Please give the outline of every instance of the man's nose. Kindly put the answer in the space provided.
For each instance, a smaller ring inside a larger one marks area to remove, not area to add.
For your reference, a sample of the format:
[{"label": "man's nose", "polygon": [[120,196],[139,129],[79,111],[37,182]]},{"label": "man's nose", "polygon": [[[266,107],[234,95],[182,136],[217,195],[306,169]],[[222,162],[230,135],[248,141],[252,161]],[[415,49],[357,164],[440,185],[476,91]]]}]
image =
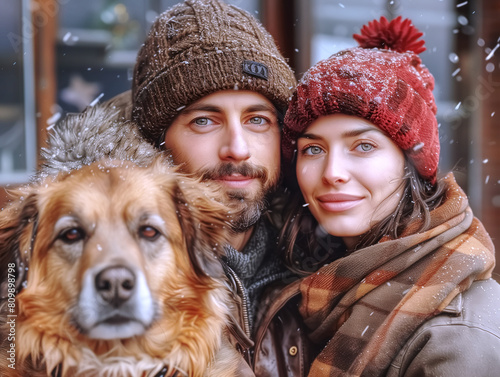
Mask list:
[{"label": "man's nose", "polygon": [[221,160],[243,161],[249,159],[251,155],[248,141],[243,127],[239,121],[232,121],[225,128],[224,134],[219,152],[219,156]]}]

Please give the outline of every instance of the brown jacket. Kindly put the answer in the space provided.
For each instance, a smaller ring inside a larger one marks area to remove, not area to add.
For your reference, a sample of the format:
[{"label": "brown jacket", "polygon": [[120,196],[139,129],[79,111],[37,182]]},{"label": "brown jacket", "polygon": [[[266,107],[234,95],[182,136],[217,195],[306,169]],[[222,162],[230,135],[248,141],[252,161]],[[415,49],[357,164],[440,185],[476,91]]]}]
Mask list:
[{"label": "brown jacket", "polygon": [[233,324],[230,331],[233,336],[233,342],[245,358],[249,366],[248,370],[241,370],[242,376],[272,377],[299,377],[307,375],[312,359],[312,347],[306,336],[304,325],[298,310],[299,293],[298,288],[298,280],[287,285],[281,284],[276,284],[268,288],[264,294],[256,318],[256,326],[250,338],[242,329],[245,327],[244,318],[240,313],[243,311],[241,299],[236,298],[239,307],[234,311],[238,314],[232,320],[239,324]]},{"label": "brown jacket", "polygon": [[[500,286],[494,279],[475,281],[468,290],[458,295],[444,310],[441,314],[423,323],[411,336],[391,363],[385,377],[445,377],[466,376],[489,377],[497,376],[500,369]],[[284,287],[274,287],[266,296],[263,302],[256,331],[254,337],[255,345],[251,348],[253,359],[243,376],[271,377],[298,377],[307,376],[314,356],[319,350],[306,336],[307,332],[297,309],[298,299],[298,281]]]},{"label": "brown jacket", "polygon": [[306,335],[306,330],[298,310],[298,281],[285,287],[275,287],[270,290],[261,304],[262,308],[258,317],[258,325],[254,335],[255,344],[253,355],[253,366],[256,376],[261,377],[279,376],[284,377],[297,377],[306,376],[313,359],[313,347]]},{"label": "brown jacket", "polygon": [[436,376],[450,377],[461,376],[495,377],[500,375],[500,286],[495,280],[489,279],[474,282],[468,290],[458,295],[445,309],[441,314],[427,321],[418,329],[412,335],[392,361],[385,377],[413,377]]}]

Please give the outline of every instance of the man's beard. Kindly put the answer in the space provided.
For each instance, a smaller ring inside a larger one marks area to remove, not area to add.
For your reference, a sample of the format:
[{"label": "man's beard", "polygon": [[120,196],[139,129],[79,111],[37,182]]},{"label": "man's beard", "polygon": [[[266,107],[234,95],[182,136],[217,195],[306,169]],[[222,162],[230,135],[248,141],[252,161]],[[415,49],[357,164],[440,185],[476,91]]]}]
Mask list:
[{"label": "man's beard", "polygon": [[267,209],[269,196],[275,191],[277,186],[278,176],[270,177],[267,169],[263,167],[250,165],[249,163],[244,162],[237,165],[230,163],[222,163],[213,168],[201,169],[198,173],[203,181],[213,181],[220,180],[222,177],[237,174],[250,178],[257,179],[262,183],[262,187],[256,192],[253,198],[247,197],[250,193],[245,189],[232,189],[226,191],[227,199],[229,199],[228,205],[236,207],[236,211],[239,212],[239,216],[233,219],[231,223],[233,231],[240,233],[247,231],[250,228],[259,220],[262,214]]}]

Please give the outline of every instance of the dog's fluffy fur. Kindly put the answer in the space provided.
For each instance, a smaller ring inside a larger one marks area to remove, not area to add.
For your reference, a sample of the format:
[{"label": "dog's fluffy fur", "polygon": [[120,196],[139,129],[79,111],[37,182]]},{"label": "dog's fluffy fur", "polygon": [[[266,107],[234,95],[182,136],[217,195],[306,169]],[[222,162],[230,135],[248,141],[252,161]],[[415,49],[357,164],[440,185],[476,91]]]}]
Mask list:
[{"label": "dog's fluffy fur", "polygon": [[[230,305],[229,294],[225,286],[222,268],[217,258],[222,252],[221,246],[227,242],[230,215],[226,207],[213,199],[207,186],[166,168],[163,161],[157,161],[147,169],[128,162],[102,161],[28,186],[16,192],[17,199],[0,213],[0,256],[3,266],[14,262],[19,270],[16,283],[20,291],[16,299],[16,371],[9,368],[4,354],[0,362],[1,374],[7,376],[47,376],[57,367],[61,376],[153,376],[166,365],[190,376],[233,376],[241,357],[224,339],[223,334]],[[2,293],[5,298],[7,281],[3,279]],[[3,334],[9,330],[4,323]]]}]

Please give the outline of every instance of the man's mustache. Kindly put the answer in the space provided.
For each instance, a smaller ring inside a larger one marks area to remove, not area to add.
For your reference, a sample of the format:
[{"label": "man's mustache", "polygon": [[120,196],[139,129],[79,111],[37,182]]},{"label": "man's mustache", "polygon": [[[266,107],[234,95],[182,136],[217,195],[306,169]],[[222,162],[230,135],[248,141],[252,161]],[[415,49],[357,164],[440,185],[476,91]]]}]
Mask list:
[{"label": "man's mustache", "polygon": [[267,169],[263,167],[259,166],[255,166],[248,163],[241,163],[237,165],[230,163],[221,163],[214,167],[215,168],[201,169],[199,172],[202,181],[211,180],[220,180],[221,178],[235,174],[254,179],[260,179],[266,182],[268,175]]}]

